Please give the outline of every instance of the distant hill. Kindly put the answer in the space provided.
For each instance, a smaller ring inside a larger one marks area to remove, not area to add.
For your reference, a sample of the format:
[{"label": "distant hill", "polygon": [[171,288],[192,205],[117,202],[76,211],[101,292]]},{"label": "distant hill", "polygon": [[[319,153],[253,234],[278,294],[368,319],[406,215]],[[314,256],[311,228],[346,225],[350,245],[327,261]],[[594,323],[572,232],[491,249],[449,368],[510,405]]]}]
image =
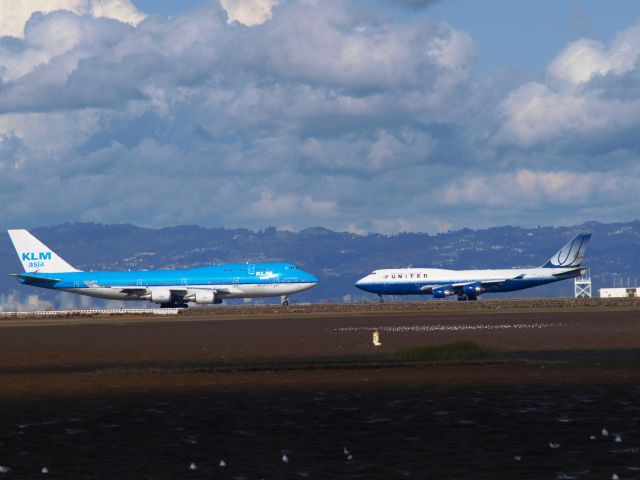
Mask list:
[{"label": "distant hill", "polygon": [[[320,285],[293,298],[298,302],[333,302],[374,300],[373,296],[357,290],[352,284],[360,277],[377,268],[416,266],[451,268],[490,268],[539,266],[575,234],[582,231],[593,232],[593,237],[586,256],[586,264],[590,266],[595,289],[621,281],[634,283],[640,274],[640,220],[627,223],[605,224],[594,222],[568,227],[540,227],[531,229],[507,226],[478,230],[464,229],[441,234],[403,233],[392,235],[369,234],[363,235],[333,231],[320,227],[310,228],[296,233],[269,228],[256,232],[244,229],[206,228],[195,226],[180,226],[156,229],[138,227],[131,225],[105,225],[89,223],[75,223],[32,229],[33,233],[77,268],[88,270],[179,268],[230,262],[290,261],[319,277]],[[37,294],[57,305],[77,302],[72,295],[45,292],[29,287],[20,287],[9,274],[22,270],[6,232],[0,236],[0,303],[7,303],[9,295],[14,292],[13,302],[22,301],[29,295]],[[572,295],[573,282],[565,281],[548,286],[517,292],[511,295],[517,297]]]}]

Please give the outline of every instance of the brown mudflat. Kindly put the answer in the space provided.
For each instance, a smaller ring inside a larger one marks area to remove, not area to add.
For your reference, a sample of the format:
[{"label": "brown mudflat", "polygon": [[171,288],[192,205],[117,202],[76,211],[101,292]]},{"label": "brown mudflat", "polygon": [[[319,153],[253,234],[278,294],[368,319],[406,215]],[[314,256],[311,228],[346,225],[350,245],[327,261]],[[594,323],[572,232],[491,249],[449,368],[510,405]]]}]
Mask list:
[{"label": "brown mudflat", "polygon": [[[197,310],[174,318],[85,317],[50,320],[33,318],[0,320],[0,465],[12,467],[6,478],[40,478],[43,465],[51,478],[387,478],[613,478],[640,478],[640,305],[632,302],[592,303],[496,302],[390,305],[239,308]],[[496,360],[479,362],[401,364],[390,360],[390,354],[403,348],[446,343],[464,339],[498,348],[505,354]],[[371,346],[372,330],[379,329],[382,347]]]}]

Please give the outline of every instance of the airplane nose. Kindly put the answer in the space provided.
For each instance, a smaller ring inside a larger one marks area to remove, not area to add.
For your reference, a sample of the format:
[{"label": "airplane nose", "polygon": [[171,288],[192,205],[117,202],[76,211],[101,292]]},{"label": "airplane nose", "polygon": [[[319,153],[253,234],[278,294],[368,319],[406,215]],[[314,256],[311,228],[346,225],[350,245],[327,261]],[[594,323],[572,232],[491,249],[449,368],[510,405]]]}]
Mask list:
[{"label": "airplane nose", "polygon": [[319,283],[319,279],[313,275],[309,273],[305,272],[307,278],[306,278],[308,282],[316,284]]}]

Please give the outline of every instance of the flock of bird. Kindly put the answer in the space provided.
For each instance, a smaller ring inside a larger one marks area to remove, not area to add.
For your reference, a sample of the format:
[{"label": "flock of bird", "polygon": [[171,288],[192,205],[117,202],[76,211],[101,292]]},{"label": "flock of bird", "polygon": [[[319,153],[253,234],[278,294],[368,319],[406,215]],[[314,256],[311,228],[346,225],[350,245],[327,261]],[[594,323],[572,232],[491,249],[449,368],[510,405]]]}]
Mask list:
[{"label": "flock of bird", "polygon": [[[346,447],[343,447],[343,453],[347,461],[351,461],[353,458],[349,451]],[[0,474],[6,474],[10,472],[11,468],[6,466],[0,465]],[[193,471],[199,470],[195,462],[191,462],[188,467],[188,470]],[[281,457],[282,463],[287,464],[289,463],[289,458],[287,454],[283,453]],[[41,470],[41,474],[49,474],[49,469],[44,465]],[[219,460],[219,467],[226,467],[227,465],[224,459]]]},{"label": "flock of bird", "polygon": [[[549,447],[552,449],[557,449],[561,447],[560,443],[553,442],[549,442]],[[604,427],[601,431],[601,436],[605,439],[609,437],[609,431]],[[622,443],[622,438],[620,434],[616,434],[614,437],[614,442],[618,443]],[[615,473],[613,473],[611,479],[612,480],[619,480],[619,476]],[[590,435],[590,440],[596,440],[598,436],[594,435]],[[515,456],[514,460],[518,461],[523,458],[520,456]]]},{"label": "flock of bird", "polygon": [[[343,454],[346,461],[353,461],[353,456],[346,447],[343,447]],[[6,466],[0,465],[0,474],[6,474],[10,472],[11,468]],[[289,464],[289,456],[284,452],[281,457],[281,462],[284,464]],[[561,443],[549,442],[549,447],[552,449],[557,449],[561,447]],[[601,437],[607,439],[610,435],[607,429],[603,428],[601,431]],[[195,462],[191,462],[188,467],[188,470],[193,471],[199,470]],[[622,438],[620,434],[615,434],[613,440],[617,443],[622,443]],[[219,467],[226,467],[227,463],[223,458],[218,463]],[[41,474],[49,474],[49,469],[44,465],[41,470]],[[610,480],[619,480],[619,476],[614,472]],[[518,461],[522,460],[522,456],[517,455],[513,457],[514,461]],[[596,440],[598,436],[594,435],[590,435],[590,440]]]},{"label": "flock of bird", "polygon": [[[353,458],[349,451],[346,447],[343,447],[343,453],[347,461],[351,461]],[[287,464],[289,463],[289,458],[287,454],[283,453],[281,457],[282,463]],[[190,471],[194,471],[198,469],[197,465],[193,462],[191,462],[188,468]],[[223,458],[219,463],[219,467],[226,467],[226,463]],[[49,473],[44,471],[47,467],[43,467],[43,472],[41,473]]]}]

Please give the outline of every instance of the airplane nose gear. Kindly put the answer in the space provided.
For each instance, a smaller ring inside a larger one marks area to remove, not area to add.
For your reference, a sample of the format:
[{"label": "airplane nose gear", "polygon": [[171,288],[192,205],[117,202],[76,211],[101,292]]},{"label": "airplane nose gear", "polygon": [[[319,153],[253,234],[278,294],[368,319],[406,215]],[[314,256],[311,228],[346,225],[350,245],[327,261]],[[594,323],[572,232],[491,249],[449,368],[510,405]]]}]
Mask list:
[{"label": "airplane nose gear", "polygon": [[384,303],[384,300],[382,294],[379,294],[379,303]]},{"label": "airplane nose gear", "polygon": [[289,306],[289,299],[287,295],[283,295],[282,297],[281,295],[281,302],[282,306]]}]

